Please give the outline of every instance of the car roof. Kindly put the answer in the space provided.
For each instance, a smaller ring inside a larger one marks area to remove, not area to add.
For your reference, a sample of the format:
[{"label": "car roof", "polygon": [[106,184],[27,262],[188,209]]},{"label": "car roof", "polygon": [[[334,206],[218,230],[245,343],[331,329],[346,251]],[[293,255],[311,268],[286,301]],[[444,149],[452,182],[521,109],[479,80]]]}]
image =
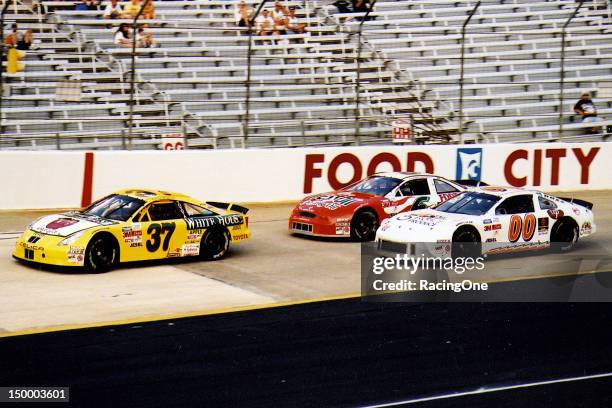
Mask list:
[{"label": "car roof", "polygon": [[483,186],[470,189],[470,192],[477,192],[484,193],[496,196],[503,198],[512,196],[516,195],[527,194],[535,194],[540,192],[538,191],[506,186]]},{"label": "car roof", "polygon": [[142,200],[146,202],[151,202],[161,200],[180,200],[193,201],[192,198],[184,194],[153,189],[143,189],[134,188],[130,189],[126,189],[120,190],[115,192],[115,194],[123,195]]},{"label": "car roof", "polygon": [[420,176],[434,176],[428,173],[412,172],[380,172],[378,173],[373,174],[373,176],[378,176],[395,178],[400,179],[406,179],[411,177]]}]

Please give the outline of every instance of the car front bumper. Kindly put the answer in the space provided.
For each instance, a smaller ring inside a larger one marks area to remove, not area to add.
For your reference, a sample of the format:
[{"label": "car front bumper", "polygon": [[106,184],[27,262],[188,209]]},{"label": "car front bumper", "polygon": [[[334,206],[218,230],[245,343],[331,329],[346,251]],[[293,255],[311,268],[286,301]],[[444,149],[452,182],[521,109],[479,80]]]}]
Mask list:
[{"label": "car front bumper", "polygon": [[73,245],[68,245],[64,246],[59,244],[65,237],[40,234],[27,229],[17,241],[13,253],[13,257],[20,260],[32,263],[59,266],[73,267],[84,266],[85,247]]}]

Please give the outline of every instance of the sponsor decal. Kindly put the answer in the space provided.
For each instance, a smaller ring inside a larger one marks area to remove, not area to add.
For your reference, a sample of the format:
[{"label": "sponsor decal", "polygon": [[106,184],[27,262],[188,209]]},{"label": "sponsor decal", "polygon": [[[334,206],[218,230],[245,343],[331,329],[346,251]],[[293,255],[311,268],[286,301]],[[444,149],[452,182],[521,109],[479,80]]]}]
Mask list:
[{"label": "sponsor decal", "polygon": [[393,201],[386,199],[381,200],[380,205],[384,208],[392,207],[398,205],[405,198],[400,198],[399,200]]},{"label": "sponsor decal", "polygon": [[592,231],[592,227],[591,223],[587,221],[588,222],[583,223],[580,230],[580,235],[587,235],[591,233]]},{"label": "sponsor decal", "polygon": [[181,252],[182,256],[195,256],[199,255],[200,249],[200,245],[198,244],[186,244],[182,246]]},{"label": "sponsor decal", "polygon": [[433,214],[417,214],[405,213],[395,217],[399,221],[406,221],[410,223],[423,225],[428,226],[434,226],[439,223],[443,221],[445,218],[439,215]]},{"label": "sponsor decal", "polygon": [[86,220],[97,224],[106,226],[111,225],[117,224],[119,222],[117,221],[105,219],[95,215],[79,213],[77,212],[71,212],[66,215],[77,218]]},{"label": "sponsor decal", "polygon": [[484,231],[494,231],[501,230],[502,227],[501,224],[492,224],[488,225],[485,225],[484,227]]},{"label": "sponsor decal", "polygon": [[58,219],[53,221],[47,224],[45,228],[51,230],[55,230],[70,226],[75,224],[79,222],[76,220],[68,218],[60,218]]},{"label": "sponsor decal", "polygon": [[486,186],[480,188],[485,191],[498,192],[503,192],[507,191],[507,189],[502,187]]},{"label": "sponsor decal", "polygon": [[575,207],[572,207],[572,211],[573,211],[575,215],[580,215],[581,212],[579,208]]},{"label": "sponsor decal", "polygon": [[143,234],[140,228],[140,224],[135,224],[132,226],[122,227],[122,237],[125,243],[132,247],[138,247],[142,246],[142,236]]},{"label": "sponsor decal", "polygon": [[44,249],[44,247],[42,246],[38,246],[29,244],[24,242],[20,242],[19,245],[20,246],[26,249],[32,250],[35,251],[43,251]]},{"label": "sponsor decal", "polygon": [[331,210],[335,210],[341,207],[345,207],[355,203],[360,200],[350,196],[336,195],[320,195],[307,200],[304,204],[328,209]]},{"label": "sponsor decal", "polygon": [[541,217],[543,218],[538,218],[538,233],[541,234],[545,234],[548,232],[549,228],[549,221],[547,217]]},{"label": "sponsor decal", "polygon": [[181,248],[177,248],[173,251],[168,252],[167,257],[167,258],[171,258],[180,257],[181,255]]},{"label": "sponsor decal", "polygon": [[[195,243],[200,241],[204,231],[202,230],[193,230],[188,233],[187,238],[188,243]],[[231,227],[234,229],[237,227]]]},{"label": "sponsor decal", "polygon": [[482,148],[457,148],[456,165],[456,180],[481,180],[483,152]]},{"label": "sponsor decal", "polygon": [[[445,202],[461,193],[459,192],[452,192],[448,193],[440,193],[439,195],[441,202],[441,203]],[[429,201],[428,197],[425,201],[425,202]]]},{"label": "sponsor decal", "polygon": [[487,237],[486,242],[489,243],[497,242],[497,239],[495,238],[488,238]]},{"label": "sponsor decal", "polygon": [[564,216],[564,212],[562,210],[558,209],[556,210],[548,210],[547,212],[550,218],[555,219],[556,219],[560,218]]},{"label": "sponsor decal", "polygon": [[238,225],[243,223],[243,216],[236,214],[232,214],[230,215],[217,216],[197,217],[191,217],[186,219],[187,225],[187,230],[196,230],[205,229],[215,225],[229,226]]},{"label": "sponsor decal", "polygon": [[350,222],[346,221],[338,221],[335,226],[336,234],[337,235],[343,235],[350,234]]},{"label": "sponsor decal", "polygon": [[492,220],[490,219],[484,219],[483,222],[483,224],[491,224],[492,222]]},{"label": "sponsor decal", "polygon": [[248,239],[248,234],[244,233],[246,234],[242,234],[234,235],[232,238],[232,240],[237,241]]},{"label": "sponsor decal", "polygon": [[77,265],[82,265],[84,261],[84,256],[85,248],[83,247],[70,247],[67,253],[67,261],[70,263],[79,264]]}]

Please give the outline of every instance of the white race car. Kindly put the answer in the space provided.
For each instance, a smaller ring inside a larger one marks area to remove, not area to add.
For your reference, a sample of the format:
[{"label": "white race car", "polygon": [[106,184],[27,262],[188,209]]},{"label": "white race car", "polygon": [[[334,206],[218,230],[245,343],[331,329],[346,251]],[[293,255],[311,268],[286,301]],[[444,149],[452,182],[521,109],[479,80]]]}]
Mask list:
[{"label": "white race car", "polygon": [[377,231],[376,238],[379,249],[415,254],[415,243],[435,243],[429,248],[436,248],[431,255],[446,256],[457,256],[461,253],[474,254],[517,252],[527,250],[543,249],[551,247],[560,251],[567,251],[572,249],[579,238],[589,236],[596,231],[591,203],[581,200],[554,197],[538,191],[486,186],[463,193],[441,204],[433,209],[423,209],[397,215],[384,221]]}]

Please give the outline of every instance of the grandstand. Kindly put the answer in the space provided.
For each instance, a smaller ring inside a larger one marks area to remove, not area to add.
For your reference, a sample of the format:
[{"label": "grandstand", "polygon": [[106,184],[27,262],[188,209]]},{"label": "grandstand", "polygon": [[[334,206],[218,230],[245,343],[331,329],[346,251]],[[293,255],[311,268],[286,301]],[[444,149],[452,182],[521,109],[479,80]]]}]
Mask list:
[{"label": "grandstand", "polygon": [[[411,120],[417,143],[583,140],[601,140],[604,134],[585,135],[588,128],[577,120],[572,108],[581,90],[592,90],[600,117],[612,119],[612,20],[608,3],[589,2],[568,26],[566,41],[564,135],[559,137],[561,27],[572,14],[577,3],[567,0],[483,0],[467,30],[463,129],[459,132],[458,114],[461,26],[477,2],[390,0],[379,0],[369,19],[363,22],[363,36],[358,35],[361,13],[340,13],[327,1],[284,1],[286,5],[295,6],[300,21],[308,26],[307,34],[291,34],[277,38],[253,36],[250,81],[246,82],[249,41],[246,29],[235,27],[233,0],[194,0],[190,1],[154,1],[156,19],[144,21],[159,47],[136,49],[133,109],[130,109],[132,49],[117,46],[112,38],[118,24],[131,20],[104,20],[102,4],[98,10],[77,10],[73,1],[18,2],[10,6],[5,17],[5,33],[15,21],[21,30],[34,29],[35,47],[27,52],[24,71],[3,76],[4,88],[0,149],[86,149],[159,148],[162,134],[183,133],[190,148],[277,147],[391,143],[391,126],[394,120]],[[80,97],[64,99],[56,97],[66,85],[80,88]]]}]

